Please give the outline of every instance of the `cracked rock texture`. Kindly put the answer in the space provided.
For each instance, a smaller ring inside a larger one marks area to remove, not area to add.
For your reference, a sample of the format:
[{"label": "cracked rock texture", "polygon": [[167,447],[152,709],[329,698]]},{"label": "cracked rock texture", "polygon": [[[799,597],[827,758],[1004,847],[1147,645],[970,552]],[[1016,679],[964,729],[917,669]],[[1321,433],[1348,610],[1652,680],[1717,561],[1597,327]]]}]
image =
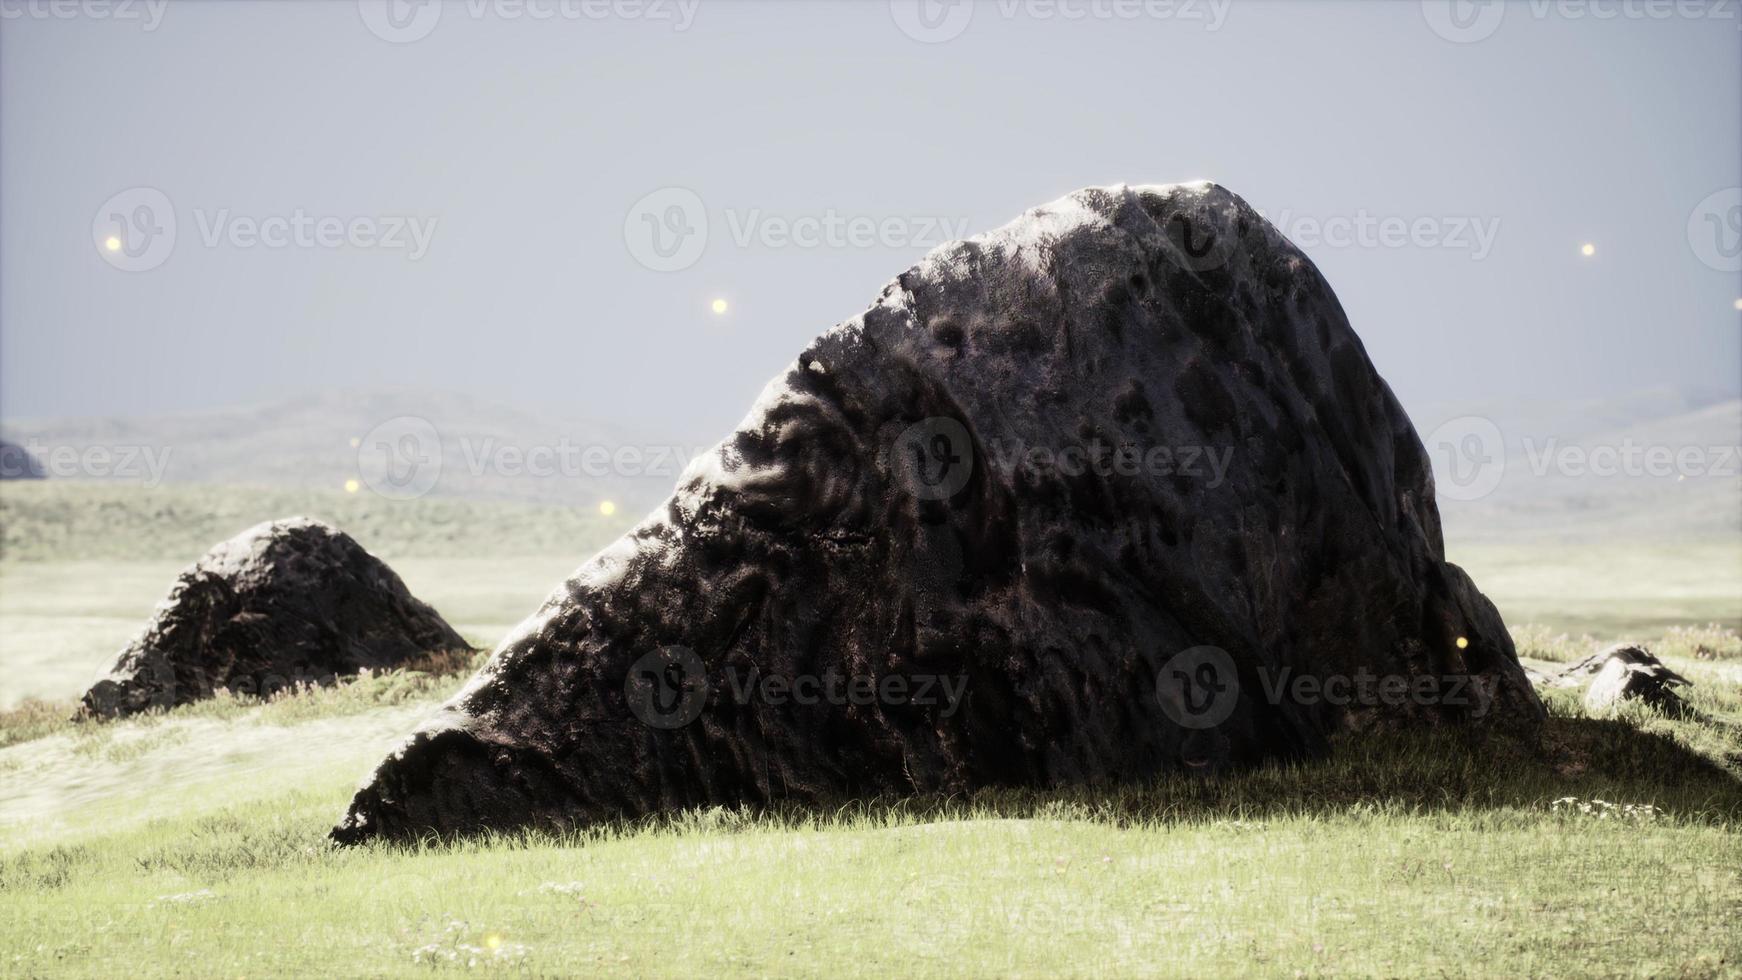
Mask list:
[{"label": "cracked rock texture", "polygon": [[466,649],[469,645],[431,607],[412,596],[396,574],[346,534],[315,520],[293,518],[261,524],[220,544],[182,572],[143,633],[122,651],[108,676],[98,680],[83,696],[84,710],[99,716],[118,716],[210,698],[218,688],[262,697],[296,684],[322,684],[369,669],[397,668],[434,654]]},{"label": "cracked rock texture", "polygon": [[[890,283],[867,311],[819,336],[765,391],[736,432],[686,473],[667,505],[584,566],[499,648],[477,676],[366,779],[333,837],[344,842],[527,826],[568,826],[683,806],[1139,780],[1172,770],[1200,772],[1325,752],[1334,733],[1352,728],[1504,721],[1531,728],[1544,714],[1495,609],[1444,553],[1429,461],[1415,432],[1314,266],[1234,193],[1209,183],[1084,189],[978,238],[945,245]],[[1349,679],[1334,697],[1301,696],[1295,679]]]}]

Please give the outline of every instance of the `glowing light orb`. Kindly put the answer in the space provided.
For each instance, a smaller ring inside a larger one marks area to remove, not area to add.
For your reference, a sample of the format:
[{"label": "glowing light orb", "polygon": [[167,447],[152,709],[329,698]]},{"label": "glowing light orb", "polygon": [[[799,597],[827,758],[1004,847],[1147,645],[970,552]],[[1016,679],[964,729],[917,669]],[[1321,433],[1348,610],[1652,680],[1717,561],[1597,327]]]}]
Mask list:
[{"label": "glowing light orb", "polygon": [[1742,298],[1739,298],[1734,301],[1733,306],[1737,311],[1742,311]]},{"label": "glowing light orb", "polygon": [[1460,636],[1456,640],[1456,647],[1461,650],[1467,648],[1469,644],[1468,638]]},{"label": "glowing light orb", "polygon": [[612,516],[616,511],[616,506],[613,501],[607,500],[599,503],[599,512],[605,516]]},{"label": "glowing light orb", "polygon": [[712,300],[711,307],[712,312],[717,315],[722,315],[726,313],[729,307],[727,301],[722,298]]},{"label": "glowing light orb", "polygon": [[104,243],[105,248],[109,251],[118,251],[121,247],[121,242],[119,238],[115,236],[109,236]]},{"label": "glowing light orb", "polygon": [[484,942],[485,946],[493,951],[501,947],[502,939],[498,933],[491,933],[485,936]]},{"label": "glowing light orb", "polygon": [[1580,249],[1581,254],[1586,257],[1590,257],[1594,255],[1596,250],[1594,244],[1586,243]]},{"label": "glowing light orb", "polygon": [[356,478],[346,479],[344,485],[344,489],[347,494],[356,494],[360,489],[360,483]]},{"label": "glowing light orb", "polygon": [[359,448],[361,441],[359,437],[352,437],[349,441],[350,448]]}]

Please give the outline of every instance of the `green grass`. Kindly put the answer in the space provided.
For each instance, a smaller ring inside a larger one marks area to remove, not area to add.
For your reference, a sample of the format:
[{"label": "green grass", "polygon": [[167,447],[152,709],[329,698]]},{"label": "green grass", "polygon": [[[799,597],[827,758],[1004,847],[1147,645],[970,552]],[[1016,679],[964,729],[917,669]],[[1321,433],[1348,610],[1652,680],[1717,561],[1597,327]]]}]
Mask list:
[{"label": "green grass", "polygon": [[[1705,661],[1742,659],[1742,638],[1735,630],[1715,623],[1699,626],[1672,626],[1659,638],[1648,643],[1649,649],[1658,656]],[[1523,658],[1562,663],[1582,658],[1599,649],[1600,642],[1588,633],[1575,637],[1563,632],[1558,633],[1542,624],[1528,623],[1509,628],[1518,653]]]},{"label": "green grass", "polygon": [[[342,789],[305,790],[69,843],[34,847],[0,858],[0,945],[13,972],[93,975],[413,975],[478,966],[531,975],[849,974],[875,971],[951,975],[1129,975],[1493,973],[1736,975],[1742,952],[1735,916],[1742,911],[1742,792],[1736,779],[1667,737],[1618,722],[1561,717],[1550,722],[1546,750],[1432,733],[1346,742],[1334,761],[1207,781],[1180,779],[1134,789],[1045,793],[989,792],[963,798],[857,802],[829,811],[693,811],[568,835],[515,835],[430,847],[331,848],[321,836],[346,798]],[[1599,818],[1553,805],[1562,796],[1653,804],[1662,814],[1649,819]]]},{"label": "green grass", "polygon": [[841,801],[837,808],[701,809],[558,835],[506,835],[439,845],[332,848],[324,838],[360,778],[463,679],[473,663],[432,663],[257,702],[230,696],[110,724],[72,721],[73,698],[139,628],[178,570],[216,541],[265,518],[311,512],[350,530],[475,643],[490,646],[616,529],[589,515],[527,508],[226,489],[25,488],[0,494],[0,667],[0,887],[0,976],[74,976],[783,975],[1541,975],[1742,976],[1742,639],[1737,638],[1740,550],[1727,545],[1452,548],[1514,627],[1519,652],[1549,669],[1617,639],[1643,639],[1696,684],[1685,693],[1701,717],[1675,720],[1636,706],[1592,719],[1576,689],[1547,692],[1551,717],[1538,745],[1453,730],[1345,737],[1330,760],[1219,777],[1053,791],[989,791],[962,797]]},{"label": "green grass", "polygon": [[395,670],[368,672],[329,686],[308,685],[286,689],[264,698],[221,690],[213,697],[167,710],[158,708],[132,717],[122,725],[83,716],[77,699],[28,699],[13,709],[0,710],[0,748],[57,734],[71,735],[83,745],[106,741],[144,729],[187,720],[208,719],[256,725],[288,725],[325,718],[339,718],[392,706],[417,705],[432,707],[450,695],[483,664],[488,655],[486,651],[455,651]]},{"label": "green grass", "polygon": [[[523,834],[417,847],[332,848],[323,836],[346,802],[350,785],[413,719],[460,683],[461,673],[389,672],[335,688],[298,691],[252,707],[230,698],[110,725],[67,725],[0,750],[0,972],[24,975],[416,975],[469,969],[531,975],[821,974],[908,971],[934,975],[1487,974],[1492,972],[1742,976],[1742,662],[1671,658],[1693,680],[1703,721],[1670,720],[1641,708],[1589,719],[1575,690],[1550,692],[1551,719],[1539,745],[1452,730],[1345,738],[1330,760],[1210,779],[1174,778],[1146,786],[986,792],[963,797],[845,801],[837,809],[696,810],[561,835]],[[14,791],[63,771],[108,787],[114,807],[19,798]],[[1654,807],[1642,817],[1554,804],[1564,798]],[[168,784],[178,787],[173,805],[151,808]]]},{"label": "green grass", "polygon": [[1742,540],[1721,537],[1704,540],[1602,540],[1579,543],[1524,541],[1507,544],[1448,541],[1447,558],[1463,566],[1486,595],[1495,602],[1508,624],[1541,623],[1556,631],[1591,634],[1604,639],[1656,636],[1679,624],[1714,623],[1733,630],[1742,629]]},{"label": "green grass", "polygon": [[392,559],[535,555],[561,557],[575,563],[615,538],[642,515],[623,513],[607,518],[588,508],[435,497],[394,502],[366,490],[354,494],[332,491],[179,484],[152,488],[96,481],[7,481],[0,488],[0,558],[10,562],[125,561],[173,561],[188,564],[216,543],[263,521],[299,514],[325,520],[346,531],[374,553]]}]

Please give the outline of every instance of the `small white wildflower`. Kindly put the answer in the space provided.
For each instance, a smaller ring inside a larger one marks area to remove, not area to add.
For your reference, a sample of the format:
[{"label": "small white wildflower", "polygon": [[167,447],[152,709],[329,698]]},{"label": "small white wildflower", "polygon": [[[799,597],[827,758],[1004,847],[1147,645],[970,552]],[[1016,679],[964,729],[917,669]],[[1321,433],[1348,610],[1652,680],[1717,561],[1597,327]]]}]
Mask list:
[{"label": "small white wildflower", "polygon": [[1658,819],[1665,811],[1651,804],[1620,804],[1593,798],[1587,801],[1571,797],[1565,797],[1552,801],[1551,808],[1554,812],[1575,813],[1601,820],[1647,821]]}]

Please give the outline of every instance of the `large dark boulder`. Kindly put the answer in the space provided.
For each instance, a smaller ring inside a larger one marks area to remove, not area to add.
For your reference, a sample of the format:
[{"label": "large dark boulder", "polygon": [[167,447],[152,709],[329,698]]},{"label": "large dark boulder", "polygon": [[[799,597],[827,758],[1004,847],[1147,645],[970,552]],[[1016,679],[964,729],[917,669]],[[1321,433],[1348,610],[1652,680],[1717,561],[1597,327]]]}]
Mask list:
[{"label": "large dark boulder", "polygon": [[145,631],[122,652],[108,676],[97,681],[81,699],[87,712],[104,717],[130,714],[156,707],[169,707],[212,696],[219,687],[245,695],[269,696],[290,686],[326,683],[361,672],[405,666],[429,656],[468,648],[466,642],[429,606],[412,596],[398,576],[348,535],[316,520],[294,518],[261,524],[219,545],[182,572]]},{"label": "large dark boulder", "polygon": [[739,429],[687,473],[667,506],[584,566],[498,649],[479,675],[368,778],[333,836],[341,841],[580,823],[691,805],[1138,780],[1171,770],[1205,771],[1324,752],[1333,734],[1352,727],[1510,719],[1527,728],[1543,715],[1497,612],[1444,554],[1429,462],[1413,429],[1312,264],[1237,196],[1212,184],[1084,189],[983,237],[944,246],[887,286],[870,310],[818,337],[764,393]]}]

